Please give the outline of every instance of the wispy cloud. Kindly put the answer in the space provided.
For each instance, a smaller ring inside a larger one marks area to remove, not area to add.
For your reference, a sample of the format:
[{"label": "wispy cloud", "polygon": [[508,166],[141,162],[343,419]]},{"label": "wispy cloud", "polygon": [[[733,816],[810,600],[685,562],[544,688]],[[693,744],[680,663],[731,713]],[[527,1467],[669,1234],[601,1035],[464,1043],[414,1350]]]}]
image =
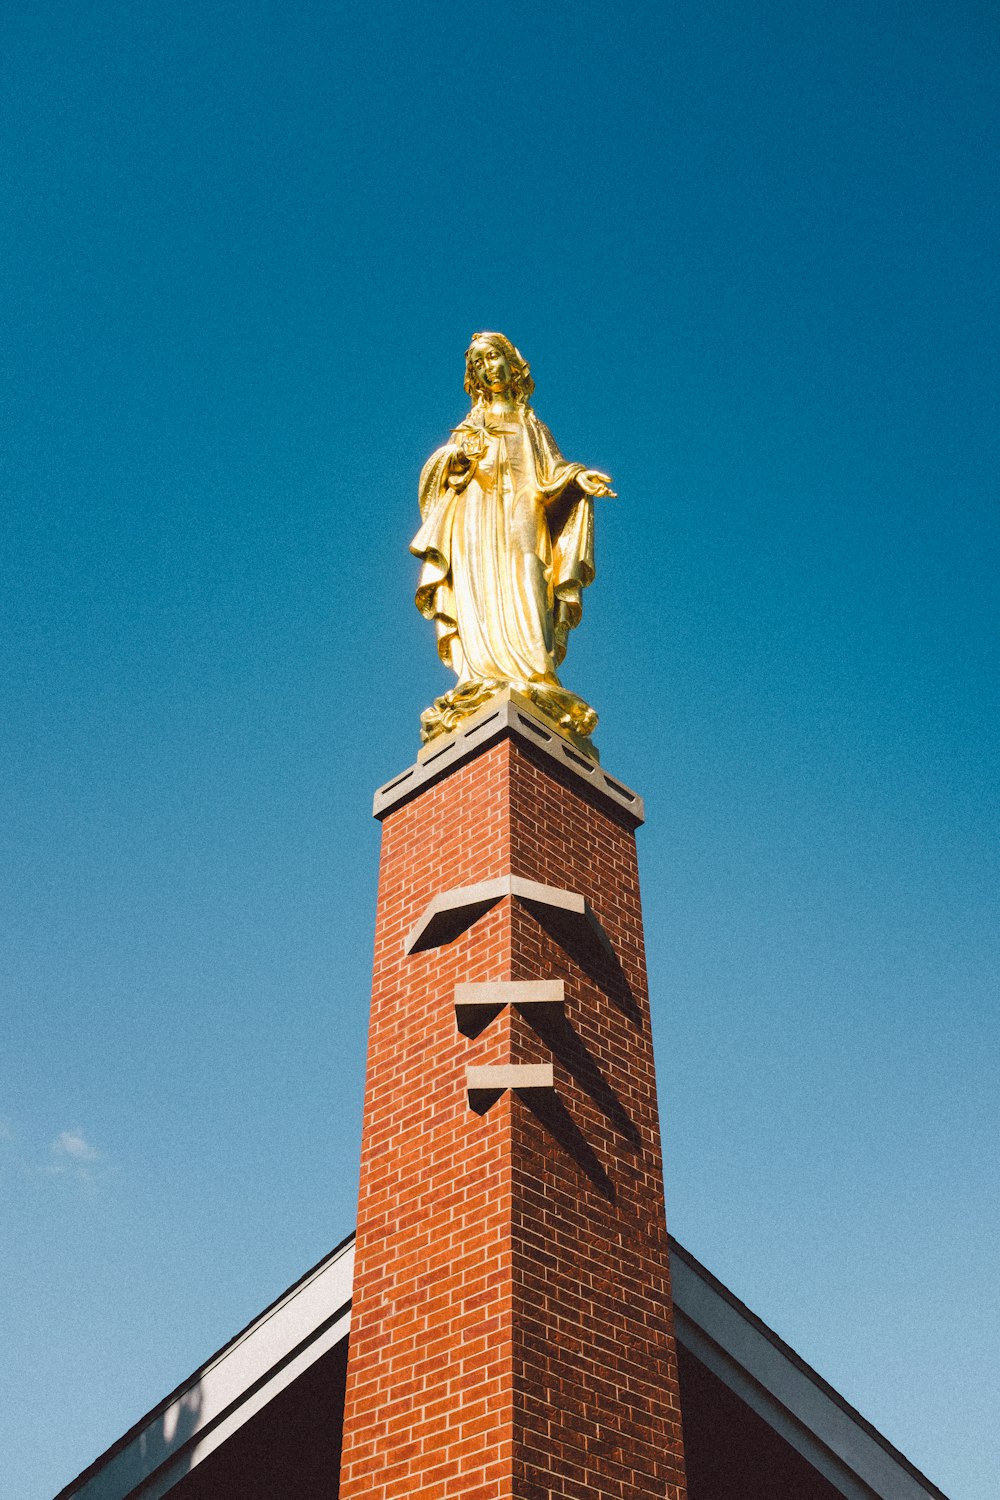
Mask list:
[{"label": "wispy cloud", "polygon": [[47,1175],[69,1176],[83,1182],[92,1182],[95,1168],[104,1162],[104,1155],[86,1139],[84,1132],[80,1127],[61,1131],[51,1143],[49,1150],[50,1158],[43,1170]]},{"label": "wispy cloud", "polygon": [[21,1122],[12,1123],[10,1117],[0,1115],[0,1166],[6,1172],[14,1172],[26,1178],[47,1178],[93,1186],[116,1174],[117,1168],[106,1152],[93,1144],[81,1127],[63,1129],[44,1147],[26,1137]]},{"label": "wispy cloud", "polygon": [[64,1156],[75,1163],[95,1161],[100,1158],[100,1153],[86,1139],[81,1129],[61,1132],[53,1143],[51,1149],[57,1155]]}]

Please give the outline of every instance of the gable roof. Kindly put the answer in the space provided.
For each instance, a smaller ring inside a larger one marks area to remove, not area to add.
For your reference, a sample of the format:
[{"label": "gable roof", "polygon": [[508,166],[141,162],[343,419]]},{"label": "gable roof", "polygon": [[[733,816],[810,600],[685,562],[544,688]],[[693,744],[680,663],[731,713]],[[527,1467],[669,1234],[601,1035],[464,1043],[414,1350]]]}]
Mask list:
[{"label": "gable roof", "polygon": [[158,1500],[334,1346],[348,1337],[354,1266],[354,1237],[352,1233],[139,1421],[57,1495],[56,1500],[124,1500],[142,1486],[142,1500]]},{"label": "gable roof", "polygon": [[946,1500],[943,1493],[804,1360],[680,1244],[671,1239],[671,1275],[675,1315],[675,1334],[678,1344],[691,1352],[796,1450],[848,1500],[891,1500]]},{"label": "gable roof", "polygon": [[[129,1500],[141,1486],[142,1500],[158,1500],[349,1335],[355,1236],[348,1237],[145,1416],[61,1492],[55,1500]],[[682,1353],[687,1350],[848,1500],[947,1500],[943,1493],[688,1251],[672,1239],[671,1260],[677,1342]]]}]

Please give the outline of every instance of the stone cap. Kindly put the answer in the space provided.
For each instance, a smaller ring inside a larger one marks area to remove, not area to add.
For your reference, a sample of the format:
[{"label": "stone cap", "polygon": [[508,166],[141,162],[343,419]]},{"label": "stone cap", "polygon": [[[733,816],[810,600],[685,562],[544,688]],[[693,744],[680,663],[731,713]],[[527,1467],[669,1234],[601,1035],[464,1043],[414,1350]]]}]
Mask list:
[{"label": "stone cap", "polygon": [[404,953],[411,955],[451,942],[505,897],[515,898],[559,916],[590,938],[606,957],[615,962],[614,948],[600,920],[587,900],[579,893],[529,880],[523,877],[507,875],[466,887],[453,888],[436,894],[426,906],[420,918],[404,939]]},{"label": "stone cap", "polygon": [[526,697],[512,689],[504,689],[449,735],[436,738],[421,750],[415,763],[375,791],[373,815],[378,820],[480,753],[486,746],[513,735],[541,752],[590,787],[593,792],[607,800],[617,811],[626,813],[636,827],[645,821],[642,797],[603,770],[598,763],[580,752]]}]

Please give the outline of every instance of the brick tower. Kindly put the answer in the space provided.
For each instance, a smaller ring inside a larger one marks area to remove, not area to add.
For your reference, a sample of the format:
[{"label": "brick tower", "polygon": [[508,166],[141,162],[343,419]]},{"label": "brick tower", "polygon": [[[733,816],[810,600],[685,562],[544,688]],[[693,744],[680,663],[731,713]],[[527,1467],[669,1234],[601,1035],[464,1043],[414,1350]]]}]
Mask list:
[{"label": "brick tower", "polygon": [[576,750],[524,700],[511,692],[494,701],[377,794],[375,812],[383,827],[340,1500],[685,1500],[685,1487],[657,1108],[634,832],[642,820],[641,800]]}]

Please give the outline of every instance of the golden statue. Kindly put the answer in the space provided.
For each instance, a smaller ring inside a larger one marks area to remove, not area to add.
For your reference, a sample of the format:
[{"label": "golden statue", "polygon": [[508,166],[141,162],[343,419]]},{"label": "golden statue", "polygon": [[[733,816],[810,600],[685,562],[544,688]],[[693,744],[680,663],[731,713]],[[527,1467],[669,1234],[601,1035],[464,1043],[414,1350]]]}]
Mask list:
[{"label": "golden statue", "polygon": [[458,676],[458,683],[421,715],[423,742],[450,731],[504,688],[513,688],[527,696],[562,732],[596,758],[590,737],[597,723],[596,711],[561,685],[555,671],[565,656],[568,633],[582,619],[582,590],[594,579],[593,496],[612,496],[610,476],[564,460],[552,436],[528,405],[534,386],[527,361],[502,333],[477,333],[466,352],[465,389],[474,403],[467,418],[425,464],[418,486],[422,525],[409,548],[423,563],[416,595],[417,609],[436,624],[439,656]]}]

